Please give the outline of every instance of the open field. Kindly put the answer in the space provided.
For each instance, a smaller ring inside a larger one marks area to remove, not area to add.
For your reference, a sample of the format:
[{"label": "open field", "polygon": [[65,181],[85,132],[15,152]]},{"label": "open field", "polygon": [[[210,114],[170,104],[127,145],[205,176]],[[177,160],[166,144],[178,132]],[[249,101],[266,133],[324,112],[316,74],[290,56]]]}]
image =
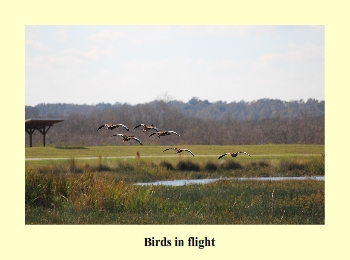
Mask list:
[{"label": "open field", "polygon": [[[276,145],[242,146],[185,146],[196,155],[185,154],[175,155],[173,150],[164,152],[165,146],[129,146],[86,147],[64,149],[51,147],[38,147],[26,148],[26,158],[45,158],[26,161],[25,200],[26,224],[324,224],[324,181],[308,180],[302,181],[221,181],[204,185],[189,185],[180,187],[158,186],[140,186],[133,183],[161,180],[218,178],[223,177],[302,176],[325,175],[324,149],[324,145]],[[227,156],[218,161],[218,156],[224,153],[245,150],[253,156],[241,155],[234,158]],[[141,157],[135,156],[138,150]]]},{"label": "open field", "polygon": [[[250,153],[251,157],[241,154],[234,158],[226,156],[218,161],[218,156],[228,151],[232,151],[232,146],[190,146],[195,156],[185,152],[176,155],[173,150],[162,152],[166,147],[161,146],[141,147],[136,146],[112,147],[87,147],[83,149],[59,149],[52,147],[38,147],[26,148],[26,167],[42,173],[72,173],[95,172],[109,172],[114,173],[116,179],[133,182],[140,182],[162,180],[214,178],[223,177],[241,177],[286,176],[324,175],[324,159],[321,155],[324,151],[324,146],[318,145],[262,145],[256,146],[235,147],[236,151],[244,150]],[[138,150],[141,157],[135,156]]]},{"label": "open field", "polygon": [[[136,152],[139,151],[141,157],[148,156],[156,157],[161,156],[169,156],[174,155],[173,151],[162,152],[162,151],[170,146],[151,146],[129,145],[121,146],[98,146],[76,147],[35,147],[25,147],[25,158],[66,158],[89,157],[96,157],[100,156],[105,157],[119,157],[123,156],[130,157],[136,157]],[[249,153],[253,156],[285,156],[296,155],[300,156],[304,155],[309,156],[313,155],[318,156],[324,153],[324,145],[301,145],[297,144],[293,145],[245,145],[237,146],[233,145],[228,146],[210,145],[194,145],[182,146],[182,148],[189,148],[195,155],[200,156],[206,155],[211,156],[218,156],[226,152],[245,151]]]}]

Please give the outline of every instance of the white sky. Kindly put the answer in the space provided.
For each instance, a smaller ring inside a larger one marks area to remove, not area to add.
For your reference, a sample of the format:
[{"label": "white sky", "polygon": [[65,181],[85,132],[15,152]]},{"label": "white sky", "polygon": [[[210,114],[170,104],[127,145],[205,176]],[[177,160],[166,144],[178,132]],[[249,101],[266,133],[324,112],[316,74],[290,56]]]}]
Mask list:
[{"label": "white sky", "polygon": [[123,102],[133,104],[149,102],[167,94],[172,99],[186,102],[193,97],[214,102],[219,100],[228,102],[244,100],[249,101],[265,98],[281,99],[286,101],[313,98],[324,101],[324,26],[26,26],[25,66],[26,72],[26,105],[36,105],[40,103],[64,103],[87,104]]}]

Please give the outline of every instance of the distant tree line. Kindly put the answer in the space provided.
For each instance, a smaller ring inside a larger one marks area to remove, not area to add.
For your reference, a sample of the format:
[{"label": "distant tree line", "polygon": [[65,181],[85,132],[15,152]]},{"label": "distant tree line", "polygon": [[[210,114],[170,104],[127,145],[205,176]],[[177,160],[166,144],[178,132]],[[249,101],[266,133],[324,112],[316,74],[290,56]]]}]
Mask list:
[{"label": "distant tree line", "polygon": [[[241,101],[228,103],[220,101],[210,102],[194,97],[185,103],[180,101],[172,100],[165,96],[151,102],[134,105],[123,103],[101,103],[94,105],[84,105],[59,103],[55,104],[43,104],[25,107],[25,118],[61,118],[65,121],[54,125],[47,134],[46,144],[77,146],[110,145],[139,145],[133,142],[122,144],[119,138],[110,137],[111,134],[123,133],[138,136],[145,145],[173,145],[196,144],[219,145],[265,144],[270,143],[293,144],[297,143],[308,144],[324,144],[325,108],[325,102],[313,99],[293,101],[284,101],[273,99],[262,99],[250,102]],[[139,123],[154,124],[160,131],[173,130],[177,132],[182,136],[168,136],[159,138],[155,136],[149,137],[150,132],[145,133],[139,128],[132,130]],[[130,128],[129,133],[120,127],[111,131],[104,128],[97,132],[97,128],[104,123],[115,124],[122,123]],[[42,145],[42,136],[36,131],[33,136],[33,145]],[[29,146],[29,137],[26,133],[26,145]]]}]

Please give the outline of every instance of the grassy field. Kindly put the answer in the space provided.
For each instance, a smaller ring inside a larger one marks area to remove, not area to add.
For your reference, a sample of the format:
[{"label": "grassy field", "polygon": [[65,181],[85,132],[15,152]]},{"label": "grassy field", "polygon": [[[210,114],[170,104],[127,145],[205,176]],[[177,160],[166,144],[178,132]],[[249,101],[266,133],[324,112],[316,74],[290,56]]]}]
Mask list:
[{"label": "grassy field", "polygon": [[[102,146],[80,147],[55,147],[51,146],[47,147],[25,147],[25,158],[60,158],[95,157],[101,156],[104,157],[114,157],[127,156],[136,157],[136,152],[138,151],[141,157],[146,156],[150,156],[154,157],[161,156],[170,156],[175,153],[172,151],[162,152],[169,146],[151,146],[129,145],[121,146]],[[324,145],[301,145],[297,144],[293,145],[274,145],[269,145],[222,146],[202,145],[189,145],[181,147],[192,150],[191,151],[196,155],[218,156],[226,152],[245,151],[249,153],[253,156],[287,156],[296,155],[300,156],[305,155],[314,155],[320,156],[324,151]],[[189,153],[187,156],[191,156]]]},{"label": "grassy field", "polygon": [[[195,156],[185,152],[176,155],[173,150],[164,152],[162,151],[168,147],[158,146],[143,147],[127,146],[87,147],[83,149],[60,149],[52,147],[38,147],[26,148],[26,167],[42,173],[57,173],[112,172],[118,180],[131,181],[129,182],[182,179],[195,179],[225,177],[250,177],[324,175],[324,159],[321,155],[324,151],[324,146],[318,145],[262,145],[258,146],[241,146],[235,147],[235,151],[247,151],[252,156],[239,155],[235,159],[227,155],[218,161],[219,155],[232,150],[232,146],[193,146],[189,147]],[[42,158],[42,160],[29,160],[33,158]],[[138,150],[140,157],[136,156]]]},{"label": "grassy field", "polygon": [[[305,181],[219,181],[215,183],[203,185],[190,185],[178,187],[160,186],[144,186],[134,185],[135,182],[146,182],[158,180],[193,179],[224,177],[289,176],[324,175],[324,146],[312,145],[262,145],[260,146],[185,146],[196,155],[185,154],[175,155],[173,151],[162,152],[167,147],[157,146],[146,147],[138,146],[89,147],[68,147],[64,148],[46,147],[36,147],[26,148],[26,158],[47,158],[36,160],[26,160],[25,179],[25,224],[324,224],[324,181],[309,180]],[[224,153],[239,150],[248,151],[252,156],[240,155],[236,158],[228,157],[218,160],[218,156]],[[138,150],[141,157],[135,156]]]}]

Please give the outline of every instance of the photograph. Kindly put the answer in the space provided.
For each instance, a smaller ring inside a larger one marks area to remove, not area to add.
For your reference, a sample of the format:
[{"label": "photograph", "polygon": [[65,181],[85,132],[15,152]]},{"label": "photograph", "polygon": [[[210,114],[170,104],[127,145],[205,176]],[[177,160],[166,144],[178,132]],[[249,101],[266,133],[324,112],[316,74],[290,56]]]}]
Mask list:
[{"label": "photograph", "polygon": [[[25,25],[25,206],[25,225],[260,225],[325,225],[325,25]],[[144,246],[215,246],[215,237],[194,235],[186,238],[144,237]]]}]

